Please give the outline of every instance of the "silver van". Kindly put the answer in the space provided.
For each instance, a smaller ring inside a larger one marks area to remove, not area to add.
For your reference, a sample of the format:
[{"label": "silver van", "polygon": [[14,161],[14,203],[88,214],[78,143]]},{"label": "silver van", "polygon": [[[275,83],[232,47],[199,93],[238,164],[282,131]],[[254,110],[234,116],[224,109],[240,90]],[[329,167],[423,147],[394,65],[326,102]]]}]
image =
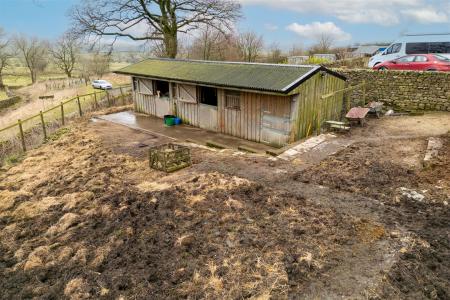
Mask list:
[{"label": "silver van", "polygon": [[450,33],[448,34],[435,34],[413,35],[405,35],[393,43],[383,51],[371,57],[371,58],[367,67],[372,68],[378,64],[386,61],[390,61],[409,54],[440,54],[449,58],[450,58]]}]

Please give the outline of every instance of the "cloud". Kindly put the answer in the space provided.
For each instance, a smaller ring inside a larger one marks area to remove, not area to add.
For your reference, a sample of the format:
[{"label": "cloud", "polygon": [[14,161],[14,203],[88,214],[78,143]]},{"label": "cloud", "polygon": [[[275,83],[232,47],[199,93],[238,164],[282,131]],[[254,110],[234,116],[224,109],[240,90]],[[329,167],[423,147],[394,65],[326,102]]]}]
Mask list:
[{"label": "cloud", "polygon": [[306,38],[310,40],[315,40],[323,36],[326,36],[338,42],[347,41],[351,39],[351,35],[345,32],[340,28],[336,26],[333,22],[327,22],[323,23],[319,22],[312,22],[314,23],[302,25],[297,23],[293,23],[287,26],[286,29],[291,31],[297,34],[302,37]]},{"label": "cloud", "polygon": [[[444,13],[436,13],[448,5],[448,0],[438,0],[432,1],[433,6],[430,6],[430,1],[420,0],[392,0],[388,1],[372,0],[275,0],[238,0],[245,5],[263,5],[278,9],[294,11],[301,13],[312,13],[332,16],[340,20],[350,23],[368,23],[389,26],[398,24],[402,21],[402,17],[409,17],[408,15],[420,15],[418,12],[428,11],[428,15],[424,14],[414,20],[429,20],[429,17],[433,17],[432,10],[434,13],[435,20],[444,21],[450,21]],[[407,13],[399,13],[403,11]]]},{"label": "cloud", "polygon": [[269,31],[274,31],[278,30],[279,27],[277,25],[269,23],[265,23],[267,24],[264,24],[265,29]]},{"label": "cloud", "polygon": [[411,19],[420,23],[445,23],[449,22],[449,16],[443,12],[439,12],[435,10],[435,9],[431,7],[426,7],[428,8],[420,9],[412,9],[404,10],[403,9],[402,14]]}]

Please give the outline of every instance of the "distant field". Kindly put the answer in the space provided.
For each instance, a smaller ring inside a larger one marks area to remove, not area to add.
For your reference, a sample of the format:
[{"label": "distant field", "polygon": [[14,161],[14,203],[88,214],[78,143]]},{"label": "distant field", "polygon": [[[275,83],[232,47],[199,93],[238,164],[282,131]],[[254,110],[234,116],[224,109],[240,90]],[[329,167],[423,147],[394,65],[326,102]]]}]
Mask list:
[{"label": "distant field", "polygon": [[[10,87],[19,87],[26,86],[31,84],[31,77],[27,74],[19,74],[15,75],[9,74],[8,75],[4,75],[3,80],[4,84]],[[53,78],[63,78],[67,77],[63,74],[43,74],[39,76],[38,77],[38,81],[40,81]]]},{"label": "distant field", "polygon": [[115,63],[111,63],[110,67],[111,71],[114,71],[125,67],[129,65],[130,65],[130,63],[124,62],[113,62]]},{"label": "distant field", "polygon": [[[15,67],[7,70],[3,78],[4,84],[10,87],[19,87],[26,86],[31,84],[31,78],[28,72],[28,69],[23,67]],[[38,81],[46,80],[49,79],[66,78],[66,75],[55,70],[50,70],[45,73],[38,76]],[[113,62],[110,67],[111,71],[114,71],[129,65],[129,63],[123,62]],[[75,73],[74,76],[76,77],[78,74]]]}]

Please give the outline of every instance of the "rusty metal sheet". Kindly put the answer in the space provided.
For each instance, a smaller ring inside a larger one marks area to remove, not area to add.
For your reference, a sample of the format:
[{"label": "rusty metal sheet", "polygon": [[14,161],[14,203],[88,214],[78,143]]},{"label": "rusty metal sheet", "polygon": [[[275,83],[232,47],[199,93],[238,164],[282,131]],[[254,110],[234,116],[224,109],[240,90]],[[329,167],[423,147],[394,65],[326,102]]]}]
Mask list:
[{"label": "rusty metal sheet", "polygon": [[364,119],[369,111],[370,109],[371,108],[355,107],[353,109],[352,107],[348,113],[347,112],[346,118],[351,119]]}]

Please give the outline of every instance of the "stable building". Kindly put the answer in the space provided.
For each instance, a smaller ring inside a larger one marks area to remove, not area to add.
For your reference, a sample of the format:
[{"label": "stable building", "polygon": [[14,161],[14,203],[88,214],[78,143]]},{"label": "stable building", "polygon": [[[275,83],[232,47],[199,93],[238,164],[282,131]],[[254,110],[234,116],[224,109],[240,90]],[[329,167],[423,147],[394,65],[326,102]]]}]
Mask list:
[{"label": "stable building", "polygon": [[312,66],[231,62],[219,62],[167,59],[149,59],[126,67],[114,72],[119,74],[130,75],[132,79],[134,106],[137,112],[154,116],[175,115],[182,119],[183,123],[209,130],[279,147],[289,144],[317,132],[326,120],[340,120],[343,106],[343,93],[337,93],[333,96],[323,98],[322,95],[329,94],[343,89],[345,85],[345,77],[321,66]]}]

